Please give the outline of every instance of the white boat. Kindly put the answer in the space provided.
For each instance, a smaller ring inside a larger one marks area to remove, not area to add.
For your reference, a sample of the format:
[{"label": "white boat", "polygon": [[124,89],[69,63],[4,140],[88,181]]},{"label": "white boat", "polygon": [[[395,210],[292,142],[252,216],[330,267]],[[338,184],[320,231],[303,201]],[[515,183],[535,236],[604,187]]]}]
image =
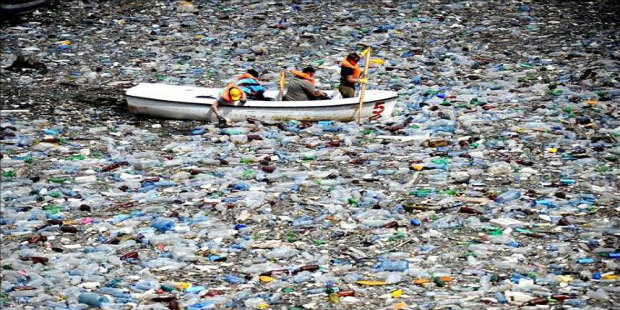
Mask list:
[{"label": "white boat", "polygon": [[[141,83],[125,91],[129,109],[133,113],[144,114],[163,118],[216,121],[217,119],[211,108],[211,106],[221,89],[146,83]],[[357,120],[359,104],[359,98],[348,98],[346,99],[314,100],[310,101],[255,101],[249,100],[243,105],[219,105],[218,109],[222,115],[230,121],[245,121],[249,118],[265,121],[284,121],[288,120],[311,121],[330,120],[347,122]],[[398,96],[396,92],[381,90],[366,90],[362,112],[362,117],[364,121],[389,118],[392,113]],[[275,98],[278,94],[277,90],[268,91],[264,93],[266,97]]]},{"label": "white boat", "polygon": [[15,17],[19,14],[24,14],[32,11],[40,7],[50,4],[52,2],[49,0],[0,0],[0,14],[3,17]]}]

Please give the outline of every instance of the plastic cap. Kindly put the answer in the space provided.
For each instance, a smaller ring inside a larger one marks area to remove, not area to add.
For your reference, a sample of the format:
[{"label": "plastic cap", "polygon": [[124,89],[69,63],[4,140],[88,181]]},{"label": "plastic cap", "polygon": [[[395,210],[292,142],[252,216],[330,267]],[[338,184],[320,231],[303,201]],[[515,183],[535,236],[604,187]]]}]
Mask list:
[{"label": "plastic cap", "polygon": [[239,90],[240,89],[234,88],[230,90],[231,99],[233,99],[235,101],[239,100],[241,97],[241,91]]}]

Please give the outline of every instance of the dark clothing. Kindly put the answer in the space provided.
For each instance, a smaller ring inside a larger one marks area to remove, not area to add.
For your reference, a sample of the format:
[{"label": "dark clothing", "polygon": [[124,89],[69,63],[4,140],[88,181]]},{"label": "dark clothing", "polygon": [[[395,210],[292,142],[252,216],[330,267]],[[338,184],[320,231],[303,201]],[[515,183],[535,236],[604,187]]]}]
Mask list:
[{"label": "dark clothing", "polygon": [[351,98],[355,97],[355,88],[353,87],[343,85],[339,85],[339,90],[342,96],[342,98]]},{"label": "dark clothing", "polygon": [[352,68],[341,66],[341,72],[340,85],[342,85],[351,87],[355,88],[355,84],[351,83],[347,81],[347,77],[354,74],[354,72],[353,68]]},{"label": "dark clothing", "polygon": [[264,96],[264,92],[258,92],[258,93],[246,95],[249,100],[266,101],[271,101],[272,99]]}]

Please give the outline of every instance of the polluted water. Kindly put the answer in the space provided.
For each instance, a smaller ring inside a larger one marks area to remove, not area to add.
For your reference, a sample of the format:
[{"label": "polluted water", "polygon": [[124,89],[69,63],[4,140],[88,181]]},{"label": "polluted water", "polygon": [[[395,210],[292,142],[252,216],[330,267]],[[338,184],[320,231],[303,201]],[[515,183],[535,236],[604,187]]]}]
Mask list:
[{"label": "polluted water", "polygon": [[[620,309],[620,49],[619,4],[615,1],[387,1],[241,1],[82,1],[48,1],[26,12],[4,11],[0,32],[1,122],[0,308],[5,309],[81,310],[86,309],[202,310],[209,309]],[[342,58],[366,45],[373,47],[366,89],[398,92],[394,113],[363,122],[244,121],[222,128],[205,121],[153,118],[130,113],[124,92],[141,82],[221,88],[251,67],[261,73],[261,84],[270,90],[278,89],[279,71],[315,67],[316,88],[330,94],[338,91]]]}]

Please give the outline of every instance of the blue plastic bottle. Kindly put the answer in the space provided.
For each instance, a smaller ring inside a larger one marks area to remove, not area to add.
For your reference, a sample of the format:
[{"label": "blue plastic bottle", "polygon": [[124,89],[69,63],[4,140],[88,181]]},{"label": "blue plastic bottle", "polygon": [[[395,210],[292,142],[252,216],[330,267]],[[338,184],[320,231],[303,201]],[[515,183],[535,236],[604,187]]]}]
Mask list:
[{"label": "blue plastic bottle", "polygon": [[246,283],[246,280],[243,278],[229,274],[225,275],[224,276],[224,281],[225,281],[232,284],[241,284]]},{"label": "blue plastic bottle", "polygon": [[30,145],[32,141],[29,137],[25,136],[20,136],[18,142],[18,146],[21,147],[28,146]]},{"label": "blue plastic bottle", "polygon": [[161,232],[165,232],[171,230],[174,226],[174,222],[171,220],[167,220],[161,219],[153,222],[151,226],[155,228],[157,231]]},{"label": "blue plastic bottle", "polygon": [[573,179],[560,179],[560,183],[563,185],[573,185],[577,182]]},{"label": "blue plastic bottle", "polygon": [[495,298],[499,301],[497,302],[504,304],[502,303],[506,303],[508,302],[506,298],[502,292],[496,292],[495,294]]},{"label": "blue plastic bottle", "polygon": [[239,183],[234,184],[232,188],[233,190],[240,191],[248,191],[249,189],[249,185],[247,183],[241,182],[237,182]]},{"label": "blue plastic bottle", "polygon": [[580,264],[587,264],[594,263],[594,259],[590,258],[580,258],[577,262]]},{"label": "blue plastic bottle", "polygon": [[519,247],[522,245],[519,242],[511,241],[507,242],[506,241],[505,245],[511,247]]},{"label": "blue plastic bottle", "polygon": [[409,262],[407,261],[386,261],[388,260],[380,262],[377,266],[377,268],[380,269],[387,271],[404,271],[408,269],[409,269]]},{"label": "blue plastic bottle", "polygon": [[186,289],[185,288],[185,292],[191,294],[196,294],[201,292],[205,290],[206,288],[203,286],[193,286]]},{"label": "blue plastic bottle", "polygon": [[192,305],[187,307],[188,310],[202,310],[211,309],[215,308],[215,304],[213,302],[205,301],[207,302],[203,302]]},{"label": "blue plastic bottle", "polygon": [[125,292],[121,289],[120,288],[106,287],[101,287],[98,292],[101,294],[108,295],[115,297],[115,301],[117,297],[121,297],[130,298],[131,296],[130,294]]},{"label": "blue plastic bottle", "polygon": [[78,302],[84,304],[94,307],[101,308],[103,303],[108,303],[109,301],[107,298],[94,293],[81,293],[78,298]]},{"label": "blue plastic bottle", "polygon": [[201,134],[205,133],[205,129],[203,128],[196,128],[192,130],[191,134],[194,135],[203,135]]},{"label": "blue plastic bottle", "polygon": [[582,307],[586,306],[586,304],[585,300],[581,299],[567,299],[563,301],[564,306],[565,305],[567,305],[575,307]]}]

